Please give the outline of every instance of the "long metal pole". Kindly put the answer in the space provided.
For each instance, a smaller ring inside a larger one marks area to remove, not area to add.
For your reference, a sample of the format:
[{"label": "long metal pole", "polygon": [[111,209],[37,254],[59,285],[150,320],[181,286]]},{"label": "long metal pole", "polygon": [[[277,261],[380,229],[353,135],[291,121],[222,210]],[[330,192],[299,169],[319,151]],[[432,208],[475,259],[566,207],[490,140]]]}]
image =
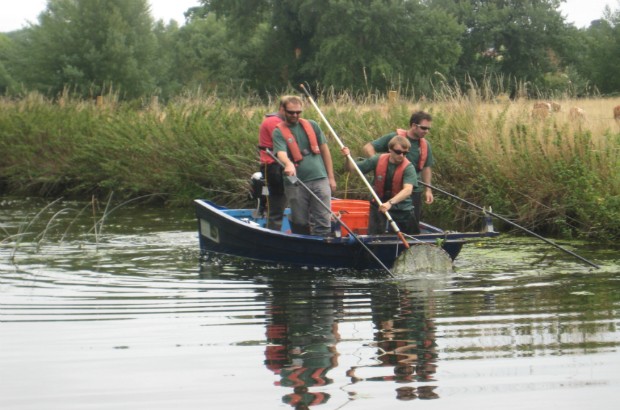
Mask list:
[{"label": "long metal pole", "polygon": [[[322,206],[330,212],[335,218],[353,237],[380,265],[390,276],[394,277],[393,273],[390,270],[366,245],[341,219],[336,213],[332,211],[330,207],[321,200],[311,189],[295,176],[287,176],[287,177],[291,183],[302,186],[306,190],[312,195],[315,200],[319,202]],[[284,165],[277,156],[273,153],[268,148],[264,151],[270,156],[284,169]]]},{"label": "long metal pole", "polygon": [[[322,119],[338,143],[341,149],[345,147],[345,146],[336,133],[308,91],[301,83],[300,86],[303,90],[311,103]],[[348,154],[347,158],[353,165],[355,169],[371,193],[378,205],[381,206],[382,204],[381,200],[376,193],[364,175],[359,168],[350,154]],[[408,242],[389,213],[386,210],[385,215],[392,228],[404,244],[405,248],[409,249],[410,247]]]},{"label": "long metal pole", "polygon": [[569,250],[564,248],[550,240],[547,239],[515,223],[500,215],[494,213],[468,201],[435,186],[432,186],[423,182],[420,182],[421,184],[444,194],[460,201],[468,205],[483,211],[488,214],[522,230],[527,233],[569,254],[577,258],[591,266],[598,269],[600,267],[592,262]]}]

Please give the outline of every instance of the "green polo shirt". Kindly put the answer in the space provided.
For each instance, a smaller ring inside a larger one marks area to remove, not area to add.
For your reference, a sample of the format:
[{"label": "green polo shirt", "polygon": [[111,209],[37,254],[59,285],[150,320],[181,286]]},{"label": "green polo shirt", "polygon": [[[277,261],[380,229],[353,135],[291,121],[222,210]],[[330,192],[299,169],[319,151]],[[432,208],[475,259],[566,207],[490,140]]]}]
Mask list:
[{"label": "green polo shirt", "polygon": [[[296,170],[297,178],[303,182],[317,180],[328,176],[321,154],[313,154],[310,148],[309,140],[301,124],[299,122],[290,128],[290,129],[296,140],[300,150],[304,158],[298,165]],[[283,150],[291,158],[287,145],[280,129],[275,128],[272,135],[273,139],[273,147],[276,154]],[[312,120],[308,120],[311,124],[315,132],[319,146],[328,143],[325,136],[316,122]],[[284,181],[288,184],[288,178]]]}]

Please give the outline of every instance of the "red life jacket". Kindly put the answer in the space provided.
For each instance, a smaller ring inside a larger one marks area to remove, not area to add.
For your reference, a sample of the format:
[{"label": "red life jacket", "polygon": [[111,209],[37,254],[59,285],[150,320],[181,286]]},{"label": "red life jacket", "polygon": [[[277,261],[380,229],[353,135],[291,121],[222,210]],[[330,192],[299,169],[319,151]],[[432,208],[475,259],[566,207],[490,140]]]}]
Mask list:
[{"label": "red life jacket", "polygon": [[[297,163],[304,159],[302,155],[295,137],[286,123],[283,120],[277,127],[281,131],[288,148],[292,156],[293,161]],[[315,154],[320,154],[320,151],[316,134],[311,123],[307,120],[300,118],[299,122],[302,126],[308,138],[311,150]]]},{"label": "red life jacket", "polygon": [[[388,167],[389,158],[390,154],[382,154],[379,158],[377,166],[375,170],[374,189],[380,199],[383,199],[385,193],[384,190]],[[403,177],[405,168],[411,163],[407,158],[404,158],[402,163],[395,170],[392,181],[392,197],[402,190],[403,186]]]},{"label": "red life jacket", "polygon": [[[420,171],[424,168],[428,155],[428,144],[425,138],[419,138],[419,143],[420,147],[419,149],[420,153],[418,167],[418,171]],[[396,132],[399,136],[407,137],[407,130],[401,129],[397,129]]]},{"label": "red life jacket", "polygon": [[266,114],[265,118],[259,128],[259,148],[260,162],[264,164],[270,164],[276,162],[270,155],[266,153],[265,148],[267,148],[273,152],[273,147],[272,132],[281,121],[282,123],[282,118],[276,113],[271,114]]}]

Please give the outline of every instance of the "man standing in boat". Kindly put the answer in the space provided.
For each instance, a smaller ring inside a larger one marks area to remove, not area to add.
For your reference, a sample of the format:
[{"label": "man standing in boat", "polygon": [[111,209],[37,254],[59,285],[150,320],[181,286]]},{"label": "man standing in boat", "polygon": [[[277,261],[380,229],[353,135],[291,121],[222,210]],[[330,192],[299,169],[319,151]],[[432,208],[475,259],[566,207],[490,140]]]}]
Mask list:
[{"label": "man standing in boat", "polygon": [[267,114],[261,124],[259,130],[259,142],[261,169],[268,191],[268,195],[266,195],[267,221],[266,228],[280,231],[286,206],[286,199],[283,180],[282,168],[264,149],[273,150],[273,142],[272,135],[274,130],[278,124],[285,120],[284,107],[284,102],[289,98],[285,96],[281,98],[278,112]]},{"label": "man standing in boat", "polygon": [[[276,127],[273,133],[273,139],[274,151],[279,159],[284,165],[284,175],[297,177],[304,185],[294,184],[285,178],[285,193],[291,209],[291,229],[293,233],[328,236],[331,232],[331,194],[336,188],[332,159],[325,135],[315,121],[301,118],[303,102],[297,95],[284,98],[282,102],[285,120]],[[318,197],[323,204],[317,202],[312,193]]]},{"label": "man standing in boat", "polygon": [[[408,149],[407,158],[415,167],[417,174],[418,180],[426,184],[431,184],[432,172],[432,167],[434,164],[434,160],[430,144],[425,137],[431,131],[432,117],[429,113],[422,111],[417,111],[411,115],[409,123],[410,127],[408,130],[398,129],[375,140],[366,144],[363,148],[365,154],[369,157],[381,152],[388,152],[388,145],[391,139],[396,135],[405,136],[411,142],[411,149]],[[424,195],[424,202],[429,205],[433,203],[434,199],[431,189],[420,184],[414,189],[412,196],[412,201],[418,225],[421,219],[422,197]]]},{"label": "man standing in boat", "polygon": [[[363,174],[374,171],[374,184],[373,188],[382,203],[380,207],[373,198],[371,202],[368,231],[369,234],[379,234],[386,233],[389,224],[384,213],[388,212],[401,231],[410,234],[416,234],[420,232],[418,223],[416,219],[412,201],[412,193],[418,181],[415,168],[406,157],[411,147],[409,139],[404,136],[392,136],[388,144],[388,154],[376,154],[369,158],[355,163]],[[349,161],[350,150],[346,147],[342,147],[342,152],[345,156],[345,166],[350,171],[354,171],[356,166]]]}]

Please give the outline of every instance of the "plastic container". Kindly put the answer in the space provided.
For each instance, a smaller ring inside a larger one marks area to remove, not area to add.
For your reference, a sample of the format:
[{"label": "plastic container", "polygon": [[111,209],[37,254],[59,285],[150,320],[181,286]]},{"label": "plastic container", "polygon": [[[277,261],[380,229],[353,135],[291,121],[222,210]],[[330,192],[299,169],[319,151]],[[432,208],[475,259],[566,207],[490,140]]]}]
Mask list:
[{"label": "plastic container", "polygon": [[[331,204],[332,211],[339,214],[341,221],[345,224],[352,230],[354,234],[367,234],[370,206],[369,201],[363,200],[350,200],[332,199]],[[341,226],[341,235],[344,236],[349,234],[348,230],[343,226]]]},{"label": "plastic container", "polygon": [[355,200],[335,199],[331,199],[331,205],[332,211],[336,212],[338,211],[345,210],[350,212],[354,211],[359,212],[369,211],[370,207],[370,202],[366,200]]}]

